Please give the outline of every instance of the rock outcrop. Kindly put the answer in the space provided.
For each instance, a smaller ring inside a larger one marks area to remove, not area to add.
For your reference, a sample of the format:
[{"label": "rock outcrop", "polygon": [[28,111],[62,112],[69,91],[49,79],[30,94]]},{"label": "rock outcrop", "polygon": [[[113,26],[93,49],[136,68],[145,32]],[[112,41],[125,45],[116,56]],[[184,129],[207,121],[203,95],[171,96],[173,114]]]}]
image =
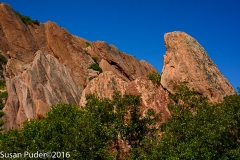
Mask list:
[{"label": "rock outcrop", "polygon": [[[59,102],[76,104],[80,102],[81,92],[90,82],[89,86],[94,85],[91,81],[94,78],[102,79],[101,74],[98,78],[99,73],[89,68],[91,64],[96,63],[92,57],[98,57],[98,62],[104,71],[112,71],[118,76],[112,77],[108,74],[104,76],[106,82],[108,78],[115,79],[112,81],[118,81],[122,80],[127,81],[133,80],[140,76],[145,76],[150,72],[156,71],[155,68],[146,62],[139,61],[134,57],[121,52],[115,47],[104,42],[90,42],[84,39],[72,35],[65,29],[52,22],[28,25],[24,24],[20,18],[10,6],[4,3],[0,3],[0,49],[4,55],[8,58],[8,62],[6,66],[6,74],[8,78],[6,78],[8,92],[9,96],[4,111],[6,114],[4,118],[6,122],[4,128],[6,130],[10,128],[18,128],[24,120],[32,118],[41,118],[45,116],[45,113],[49,111],[50,106]],[[35,54],[39,50],[43,51],[36,54]]]},{"label": "rock outcrop", "polygon": [[[112,67],[116,69],[114,72],[119,73],[126,79],[133,80],[140,76],[146,76],[147,73],[152,72],[157,70],[152,65],[148,64],[143,64],[134,57],[121,52],[115,47],[104,42],[90,42],[82,38],[72,35],[65,29],[52,22],[48,22],[44,24],[36,25],[35,24],[29,25],[25,25],[11,7],[4,3],[0,3],[0,48],[5,56],[14,58],[20,61],[20,64],[25,65],[32,61],[33,58],[36,51],[40,50],[47,54],[50,54],[57,58],[59,62],[68,68],[73,78],[79,87],[83,89],[86,84],[84,80],[89,78],[87,70],[92,63],[94,63],[92,57],[98,57],[99,64],[102,59],[107,61]],[[87,42],[92,45],[87,46],[86,43]],[[10,77],[12,76],[9,72]]]},{"label": "rock outcrop", "polygon": [[181,81],[185,80],[189,82],[189,86],[195,89],[199,93],[203,95],[208,97],[212,102],[218,102],[222,101],[224,96],[228,95],[235,94],[235,92],[232,86],[222,74],[214,63],[209,57],[203,47],[193,38],[187,34],[183,32],[172,32],[164,35],[164,41],[166,48],[166,53],[164,56],[164,66],[162,72],[161,82],[162,86],[168,90],[168,91],[173,92],[173,86],[177,85]]},{"label": "rock outcrop", "polygon": [[140,77],[135,80],[128,83],[128,85],[126,89],[126,93],[129,94],[139,95],[141,97],[142,101],[142,106],[139,108],[141,109],[143,113],[148,109],[154,109],[156,112],[161,114],[162,121],[165,122],[167,122],[166,121],[170,115],[170,113],[167,107],[167,106],[170,101],[168,95],[169,97],[169,92],[162,87],[161,85],[157,85],[155,84],[150,80],[145,77]]},{"label": "rock outcrop", "polygon": [[[59,63],[56,58],[50,55],[49,54],[45,56],[41,51],[38,51],[34,59],[25,69],[22,73],[15,76],[11,78],[6,78],[7,89],[8,93],[8,98],[5,106],[3,110],[5,114],[3,118],[5,121],[4,130],[7,130],[11,128],[19,128],[24,120],[28,120],[32,118],[43,118],[50,109],[52,105],[56,105],[57,103],[78,104],[81,95],[81,91],[73,79],[68,69],[64,66]],[[13,63],[14,59],[9,59],[8,63]]]},{"label": "rock outcrop", "polygon": [[101,98],[107,98],[112,99],[112,95],[113,95],[115,91],[120,91],[121,95],[126,94],[131,94],[138,95],[142,98],[141,110],[140,110],[143,114],[147,109],[151,108],[155,110],[156,112],[161,113],[163,121],[166,121],[170,114],[169,109],[168,111],[167,105],[169,102],[168,95],[168,91],[164,90],[160,84],[159,86],[154,84],[149,80],[145,77],[140,77],[132,81],[127,82],[120,78],[114,73],[111,71],[107,71],[102,73],[96,78],[91,81],[82,92],[82,96],[79,105],[83,107],[86,103],[86,95],[89,94],[94,94]]},{"label": "rock outcrop", "polygon": [[120,78],[115,74],[111,71],[106,71],[102,73],[98,76],[98,77],[89,82],[85,89],[83,90],[80,102],[79,103],[80,106],[84,106],[86,103],[86,95],[89,94],[95,94],[97,97],[102,98],[107,98],[111,99],[115,91],[119,91],[122,94],[124,94],[128,83]]},{"label": "rock outcrop", "polygon": [[[5,130],[12,128],[19,128],[24,120],[28,120],[32,118],[43,118],[50,109],[52,105],[59,103],[77,104],[84,106],[87,94],[95,94],[101,98],[112,98],[114,92],[118,91],[122,94],[131,94],[140,95],[142,102],[140,109],[143,114],[146,109],[151,108],[161,114],[164,122],[170,115],[167,105],[169,102],[169,94],[173,92],[173,86],[178,84],[181,81],[187,80],[192,88],[202,95],[209,97],[212,102],[220,102],[225,95],[235,93],[231,85],[220,72],[217,67],[208,56],[204,49],[200,46],[196,40],[185,33],[181,32],[173,32],[165,35],[164,39],[167,51],[165,56],[160,85],[156,85],[146,78],[147,73],[158,72],[152,65],[143,60],[139,61],[135,57],[120,51],[114,46],[101,41],[91,42],[85,39],[72,35],[65,29],[52,22],[28,25],[24,24],[20,18],[10,6],[4,3],[0,3],[0,49],[2,53],[8,60],[6,67],[6,80],[8,95],[9,95],[4,109],[4,116],[5,124],[3,128]],[[97,63],[102,69],[102,73],[89,68],[92,63]]]}]

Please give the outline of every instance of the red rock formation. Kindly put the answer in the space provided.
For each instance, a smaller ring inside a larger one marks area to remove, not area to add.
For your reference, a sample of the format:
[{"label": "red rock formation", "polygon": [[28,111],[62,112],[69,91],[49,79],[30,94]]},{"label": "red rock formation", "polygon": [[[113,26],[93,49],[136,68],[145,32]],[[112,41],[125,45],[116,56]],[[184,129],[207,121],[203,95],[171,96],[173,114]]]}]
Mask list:
[{"label": "red rock formation", "polygon": [[[146,62],[141,61],[139,62],[135,57],[119,51],[115,46],[107,44],[107,43],[99,41],[96,42],[92,43],[91,42],[91,46],[89,46],[87,50],[89,54],[93,57],[97,57],[100,62],[102,58],[103,59],[107,61],[110,65],[127,78],[127,79],[132,80],[136,79],[137,77],[146,76],[148,73],[153,72],[157,72],[157,70],[150,64]],[[111,69],[114,73],[119,74],[118,73],[114,71]]]},{"label": "red rock formation", "polygon": [[[117,48],[104,42],[90,42],[84,39],[72,35],[66,30],[53,22],[37,25],[25,25],[10,6],[4,3],[0,3],[0,49],[9,60],[6,66],[6,71],[8,76],[7,80],[8,100],[4,108],[5,130],[12,128],[19,128],[24,120],[35,118],[43,118],[53,105],[59,102],[84,105],[86,103],[85,96],[90,93],[96,94],[100,97],[112,98],[114,92],[119,90],[122,94],[126,93],[139,95],[142,99],[141,111],[144,112],[148,108],[152,108],[162,114],[163,121],[166,121],[170,114],[167,108],[169,91],[173,92],[173,86],[177,84],[181,81],[186,80],[190,82],[190,86],[200,93],[208,97],[215,102],[219,102],[227,94],[235,94],[234,90],[207,55],[203,48],[198,44],[196,40],[184,33],[180,32],[167,33],[164,38],[167,51],[164,57],[164,64],[161,82],[162,86],[155,85],[149,80],[145,78],[148,73],[157,72],[153,66],[145,61],[138,61],[135,57],[119,51]],[[97,58],[97,62],[103,71],[103,74],[88,68],[93,63],[97,63],[93,60],[93,56]]]},{"label": "red rock formation", "polygon": [[83,90],[80,102],[79,103],[80,106],[84,106],[86,103],[86,97],[84,97],[88,94],[94,94],[98,96],[100,98],[109,98],[111,99],[115,91],[119,91],[122,94],[124,94],[128,83],[120,78],[115,74],[111,71],[106,71],[102,73],[98,76],[98,77],[89,82],[85,89]]},{"label": "red rock formation", "polygon": [[214,102],[218,102],[222,100],[224,96],[234,94],[236,93],[231,85],[218,69],[214,63],[209,57],[206,52],[203,48],[195,39],[183,32],[172,32],[164,35],[164,41],[166,48],[166,53],[164,56],[164,66],[162,72],[161,82],[162,86],[168,90],[168,91],[173,92],[173,86],[178,84],[181,81],[185,80],[189,82],[189,86],[193,88],[202,95],[207,96],[210,100]]},{"label": "red rock formation", "polygon": [[101,98],[109,98],[111,99],[113,94],[115,91],[119,91],[122,95],[126,93],[129,94],[139,95],[142,99],[141,112],[143,112],[150,108],[151,108],[158,112],[162,114],[162,117],[163,121],[166,121],[170,114],[169,110],[167,109],[167,105],[169,102],[168,95],[168,91],[164,90],[162,86],[158,86],[152,83],[151,81],[144,77],[140,77],[136,79],[133,81],[127,82],[120,78],[115,74],[111,71],[108,71],[101,73],[98,77],[92,80],[82,92],[82,96],[80,102],[80,106],[84,106],[86,104],[86,100],[85,96],[88,94],[94,94]]},{"label": "red rock formation", "polygon": [[168,99],[169,92],[163,89],[164,88],[160,85],[153,84],[152,81],[149,80],[145,77],[140,77],[135,80],[131,82],[128,83],[128,85],[126,89],[126,93],[129,94],[139,95],[140,96],[142,100],[142,104],[141,108],[142,112],[146,111],[148,109],[154,109],[157,113],[161,113],[162,119],[163,122],[167,122],[166,121],[170,115],[170,113],[167,107],[167,106],[169,102],[169,97]]},{"label": "red rock formation", "polygon": [[157,71],[154,67],[147,63],[143,64],[134,57],[121,52],[115,47],[104,42],[91,42],[91,46],[86,47],[87,40],[71,35],[68,31],[53,22],[48,22],[44,24],[36,25],[25,25],[10,6],[4,3],[1,3],[0,8],[0,48],[4,55],[8,55],[20,61],[20,63],[24,65],[30,62],[33,58],[36,51],[41,49],[46,54],[50,54],[57,58],[59,62],[67,67],[79,87],[83,89],[86,84],[84,80],[89,78],[87,69],[94,62],[91,57],[99,57],[99,63],[103,59],[116,69],[114,72],[122,74],[122,77],[132,80],[140,76],[146,76],[147,73]]},{"label": "red rock formation", "polygon": [[[19,128],[24,120],[28,120],[32,118],[42,118],[50,109],[52,105],[56,105],[57,103],[78,104],[81,95],[81,91],[76,84],[67,68],[59,63],[56,58],[50,55],[45,56],[41,51],[38,51],[33,61],[27,66],[25,70],[10,79],[11,78],[6,78],[7,85],[8,97],[6,104],[3,110],[5,114],[4,116],[5,124],[3,128],[5,130],[12,128]],[[15,61],[14,59],[10,59],[7,63],[11,63],[12,60]]]},{"label": "red rock formation", "polygon": [[0,48],[4,54],[17,59],[24,62],[30,62],[34,56],[34,54],[38,49],[37,45],[27,26],[26,26],[16,14],[12,8],[4,3],[0,3],[0,36]]}]

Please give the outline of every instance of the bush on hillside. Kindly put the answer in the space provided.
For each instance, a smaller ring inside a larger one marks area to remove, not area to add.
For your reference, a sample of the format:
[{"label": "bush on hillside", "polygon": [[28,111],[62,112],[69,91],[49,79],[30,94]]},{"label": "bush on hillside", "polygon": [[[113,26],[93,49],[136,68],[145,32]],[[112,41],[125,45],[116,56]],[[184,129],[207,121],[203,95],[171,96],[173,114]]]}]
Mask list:
[{"label": "bush on hillside", "polygon": [[96,71],[99,71],[99,73],[102,73],[102,70],[97,63],[94,63],[90,65],[89,69],[92,69]]},{"label": "bush on hillside", "polygon": [[159,86],[161,79],[161,75],[159,73],[153,72],[154,73],[149,73],[147,76],[148,79],[151,80],[154,84],[158,84]]},{"label": "bush on hillside", "polygon": [[27,25],[32,25],[33,24],[40,25],[40,22],[37,20],[32,20],[29,16],[25,16],[21,14],[18,12],[15,13],[19,16],[23,23],[25,23]]}]

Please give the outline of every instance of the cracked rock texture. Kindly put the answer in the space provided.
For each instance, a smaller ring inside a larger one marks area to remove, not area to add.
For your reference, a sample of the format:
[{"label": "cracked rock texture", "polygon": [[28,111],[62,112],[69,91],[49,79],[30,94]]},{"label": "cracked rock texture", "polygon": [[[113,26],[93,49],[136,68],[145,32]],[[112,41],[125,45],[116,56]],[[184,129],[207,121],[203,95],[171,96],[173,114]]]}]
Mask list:
[{"label": "cracked rock texture", "polygon": [[[5,114],[3,118],[4,118],[5,122],[3,129],[7,130],[11,128],[17,128],[21,127],[22,122],[29,119],[34,118],[43,118],[48,111],[50,110],[52,105],[56,105],[57,103],[78,104],[81,94],[81,90],[76,84],[67,68],[59,63],[56,58],[50,55],[45,56],[41,51],[38,51],[34,59],[29,65],[22,73],[15,76],[11,78],[6,78],[7,89],[8,93],[8,98],[5,106],[3,110]],[[11,64],[11,59],[7,62]]]}]

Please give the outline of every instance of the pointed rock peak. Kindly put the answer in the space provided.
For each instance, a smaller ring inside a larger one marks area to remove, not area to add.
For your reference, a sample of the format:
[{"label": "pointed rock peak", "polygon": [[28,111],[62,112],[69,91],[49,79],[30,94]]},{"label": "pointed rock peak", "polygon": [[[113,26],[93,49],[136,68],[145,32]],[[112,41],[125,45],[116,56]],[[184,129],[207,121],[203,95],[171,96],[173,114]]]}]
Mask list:
[{"label": "pointed rock peak", "polygon": [[235,92],[233,88],[226,78],[222,74],[214,63],[210,58],[202,46],[198,43],[196,39],[183,32],[171,32],[164,35],[164,41],[166,49],[166,53],[164,56],[164,64],[162,72],[161,81],[162,86],[168,90],[168,91],[173,92],[173,87],[181,82],[185,80],[189,82],[189,86],[193,88],[198,92],[203,95],[208,97],[212,102],[220,102],[224,96],[234,94]]}]

